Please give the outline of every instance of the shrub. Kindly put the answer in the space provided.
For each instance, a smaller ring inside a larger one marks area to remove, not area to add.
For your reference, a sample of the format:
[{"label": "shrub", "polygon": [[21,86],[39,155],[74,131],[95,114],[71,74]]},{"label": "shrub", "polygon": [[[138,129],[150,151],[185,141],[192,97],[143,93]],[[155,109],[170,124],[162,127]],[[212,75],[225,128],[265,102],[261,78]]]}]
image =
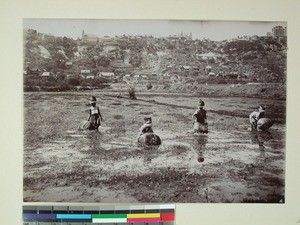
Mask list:
[{"label": "shrub", "polygon": [[151,88],[153,87],[151,83],[148,83],[147,86],[147,90],[153,89]]},{"label": "shrub", "polygon": [[76,86],[80,85],[80,81],[79,78],[73,77],[67,79],[67,84],[69,85]]},{"label": "shrub", "polygon": [[25,86],[24,88],[24,92],[31,92],[38,91],[41,90],[37,87],[33,86]]}]

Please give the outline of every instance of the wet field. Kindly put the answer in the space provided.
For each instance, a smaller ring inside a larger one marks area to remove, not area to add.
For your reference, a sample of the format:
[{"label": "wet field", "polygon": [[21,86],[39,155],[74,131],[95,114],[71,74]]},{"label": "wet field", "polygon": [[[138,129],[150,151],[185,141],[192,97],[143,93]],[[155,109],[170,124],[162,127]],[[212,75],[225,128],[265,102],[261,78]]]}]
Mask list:
[{"label": "wet field", "polygon": [[[285,101],[249,98],[203,98],[208,113],[209,135],[193,135],[191,131],[193,124],[191,116],[196,109],[198,101],[196,96],[163,94],[157,95],[146,93],[137,94],[138,101],[125,98],[117,98],[111,93],[98,92],[90,93],[26,93],[24,99],[24,201],[93,202],[127,203],[132,202],[220,202],[225,203],[236,202],[284,202],[285,176]],[[104,119],[99,131],[77,131],[79,124],[88,118],[88,100],[91,94],[97,97],[99,106]],[[248,120],[248,114],[257,108],[260,103],[266,105],[268,110],[266,116],[275,119],[275,123],[269,132],[251,132]],[[162,138],[162,145],[158,147],[148,147],[138,146],[136,142],[139,130],[145,116],[152,116],[154,132]]]}]

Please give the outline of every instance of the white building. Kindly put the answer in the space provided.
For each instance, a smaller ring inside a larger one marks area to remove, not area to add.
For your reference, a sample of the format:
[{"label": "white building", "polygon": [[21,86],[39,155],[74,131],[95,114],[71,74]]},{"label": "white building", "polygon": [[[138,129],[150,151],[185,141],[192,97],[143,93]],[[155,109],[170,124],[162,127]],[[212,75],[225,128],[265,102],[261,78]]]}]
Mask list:
[{"label": "white building", "polygon": [[81,74],[85,74],[86,75],[90,74],[90,70],[81,70]]},{"label": "white building", "polygon": [[112,72],[100,72],[96,75],[100,77],[111,78],[115,76],[116,75]]},{"label": "white building", "polygon": [[50,72],[43,72],[41,76],[44,77],[50,77]]},{"label": "white building", "polygon": [[86,79],[94,79],[96,77],[93,75],[88,75],[87,74]]}]

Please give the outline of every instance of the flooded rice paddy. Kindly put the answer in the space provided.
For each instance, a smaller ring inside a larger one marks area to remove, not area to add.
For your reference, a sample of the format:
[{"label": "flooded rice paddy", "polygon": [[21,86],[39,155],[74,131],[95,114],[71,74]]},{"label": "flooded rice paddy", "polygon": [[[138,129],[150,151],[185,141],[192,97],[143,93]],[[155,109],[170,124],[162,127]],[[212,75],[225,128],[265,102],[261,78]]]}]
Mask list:
[{"label": "flooded rice paddy", "polygon": [[[24,99],[24,201],[39,202],[107,202],[111,203],[148,202],[175,202],[228,203],[253,202],[280,203],[284,202],[285,177],[285,101],[245,98],[203,98],[208,113],[209,135],[193,135],[191,131],[193,124],[191,116],[197,107],[198,97],[184,95],[178,96],[167,94],[156,95],[150,94],[137,94],[138,100],[130,100],[126,98],[117,98],[110,93],[99,92],[83,93],[26,93]],[[247,115],[260,104],[267,105],[267,115],[277,121],[268,132],[251,132]],[[104,119],[98,131],[78,131],[79,124],[88,118],[88,100],[91,94],[95,96]],[[158,147],[139,146],[136,141],[145,116],[152,116],[154,132],[162,138],[162,145]]]}]

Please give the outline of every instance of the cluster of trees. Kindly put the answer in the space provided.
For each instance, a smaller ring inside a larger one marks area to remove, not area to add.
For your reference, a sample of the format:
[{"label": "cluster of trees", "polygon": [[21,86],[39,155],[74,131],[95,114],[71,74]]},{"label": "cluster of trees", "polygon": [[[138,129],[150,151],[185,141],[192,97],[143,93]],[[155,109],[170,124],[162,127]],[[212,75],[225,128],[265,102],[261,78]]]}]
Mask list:
[{"label": "cluster of trees", "polygon": [[286,65],[286,47],[287,49],[286,37],[284,38],[264,37],[260,37],[254,40],[238,40],[229,42],[219,48],[222,48],[224,54],[228,55],[229,59],[236,62],[239,62],[243,65],[249,65],[250,68],[256,67],[256,77],[252,77],[255,80],[267,82],[285,82],[286,74],[285,75]]},{"label": "cluster of trees", "polygon": [[92,79],[86,79],[79,76],[69,77],[63,74],[61,74],[55,77],[51,76],[46,78],[45,77],[31,76],[26,76],[24,79],[24,90],[27,91],[36,91],[40,90],[49,91],[61,91],[85,89],[102,89],[108,87],[110,82],[108,79],[99,77]]},{"label": "cluster of trees", "polygon": [[139,67],[140,66],[142,61],[142,57],[140,53],[139,54],[133,55],[130,57],[129,62],[129,63],[135,67]]},{"label": "cluster of trees", "polygon": [[[24,50],[24,63],[30,62],[30,67],[33,68],[35,67],[44,69],[48,71],[52,71],[53,72],[59,69],[66,69],[66,62],[74,57],[74,53],[77,48],[77,42],[71,38],[63,37],[57,37],[42,39],[42,35],[35,30],[28,30],[25,36],[24,45],[25,43]],[[43,46],[50,54],[51,58],[45,58],[40,52],[39,46]]]}]

